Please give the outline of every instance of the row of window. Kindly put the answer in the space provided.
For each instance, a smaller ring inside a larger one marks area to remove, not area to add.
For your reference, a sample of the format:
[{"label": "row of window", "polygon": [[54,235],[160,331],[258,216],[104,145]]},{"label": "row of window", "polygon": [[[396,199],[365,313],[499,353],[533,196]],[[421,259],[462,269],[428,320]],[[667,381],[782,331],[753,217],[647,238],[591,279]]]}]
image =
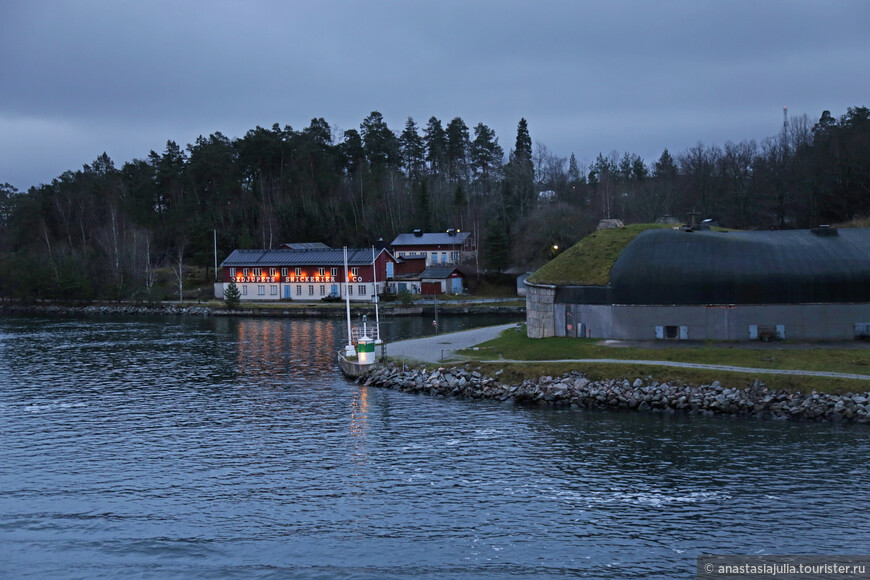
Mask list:
[{"label": "row of window", "polygon": [[[427,258],[427,261],[431,264],[435,264],[439,263],[439,257],[438,252],[428,252],[422,251],[420,252],[403,252],[399,255],[406,257],[420,257]],[[459,252],[450,252],[450,260],[448,261],[448,252],[440,252],[440,262],[445,264],[452,263],[458,262]]]},{"label": "row of window", "polygon": [[[278,294],[278,285],[270,285],[270,295],[277,296]],[[265,285],[257,285],[257,295],[265,295]],[[241,294],[244,296],[248,295],[248,285],[241,285]]]},{"label": "row of window", "polygon": [[[263,268],[242,268],[242,274],[245,278],[251,275],[251,270],[253,270],[253,276],[263,276]],[[330,275],[335,279],[338,275],[338,268],[333,266],[330,270]],[[231,278],[236,278],[237,269],[232,266],[229,270]],[[277,276],[277,268],[269,268],[269,276]],[[289,268],[285,267],[281,269],[281,275],[286,277],[289,273]],[[325,276],[326,268],[320,267],[318,270],[318,276]],[[302,268],[295,268],[294,273],[297,277],[302,276]],[[351,267],[351,275],[358,276],[358,267]]]},{"label": "row of window", "polygon": [[[367,294],[367,289],[366,285],[358,285],[358,294],[362,296]],[[278,285],[270,285],[270,295],[274,296],[278,295]],[[265,285],[257,285],[257,294],[263,296],[266,294],[265,289]],[[319,296],[326,296],[326,285],[319,285]],[[315,293],[315,289],[314,285],[308,285],[308,295],[312,297]],[[248,286],[243,284],[241,287],[241,294],[244,296],[248,295]],[[303,294],[302,285],[296,285],[296,295],[300,296]],[[348,294],[353,296],[354,292],[353,285],[348,285]]]}]

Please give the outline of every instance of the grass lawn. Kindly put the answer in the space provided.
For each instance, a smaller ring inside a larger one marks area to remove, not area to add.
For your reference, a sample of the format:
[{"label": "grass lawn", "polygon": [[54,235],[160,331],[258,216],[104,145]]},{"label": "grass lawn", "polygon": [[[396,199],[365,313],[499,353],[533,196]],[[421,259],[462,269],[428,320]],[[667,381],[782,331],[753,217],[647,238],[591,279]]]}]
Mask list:
[{"label": "grass lawn", "polygon": [[743,348],[736,344],[732,347],[707,346],[652,348],[600,346],[597,339],[554,338],[536,339],[527,338],[524,327],[520,330],[508,329],[498,338],[480,345],[478,351],[468,350],[457,353],[478,360],[508,359],[542,361],[532,365],[512,365],[508,371],[517,379],[565,373],[569,370],[580,370],[592,378],[622,378],[651,376],[660,381],[673,380],[696,384],[718,380],[723,384],[741,387],[757,379],[772,387],[806,391],[814,390],[827,392],[870,391],[870,381],[727,372],[695,369],[680,369],[640,364],[582,363],[545,363],[557,359],[596,359],[654,360],[761,368],[824,371],[870,375],[870,348],[844,349],[827,348],[801,349],[772,348],[759,350]]}]

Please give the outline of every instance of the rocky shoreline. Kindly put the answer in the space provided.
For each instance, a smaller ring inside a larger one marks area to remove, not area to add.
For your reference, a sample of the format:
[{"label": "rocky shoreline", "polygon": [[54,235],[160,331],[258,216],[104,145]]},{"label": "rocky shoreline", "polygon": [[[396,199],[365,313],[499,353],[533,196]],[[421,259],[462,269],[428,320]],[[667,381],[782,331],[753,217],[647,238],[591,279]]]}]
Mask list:
[{"label": "rocky shoreline", "polygon": [[39,304],[33,305],[5,304],[0,306],[0,315],[36,315],[59,316],[98,315],[183,315],[208,316],[213,314],[212,309],[204,306],[194,306],[165,304],[153,305],[127,305],[123,304],[113,305],[101,305],[95,304],[78,306],[74,305]]},{"label": "rocky shoreline", "polygon": [[[162,304],[111,304],[65,305],[46,303],[42,304],[0,304],[0,315],[35,315],[58,316],[101,315],[178,315],[267,318],[272,317],[303,317],[344,318],[345,308],[324,307],[316,305],[257,309],[244,307],[235,309],[215,308],[210,306],[161,303]],[[522,315],[525,311],[524,307],[492,305],[476,305],[472,306],[447,304],[438,306],[439,315],[512,314]],[[391,304],[381,306],[381,313],[393,316],[410,316],[433,315],[434,307],[430,305],[406,305]],[[375,315],[374,307],[370,305],[355,305],[353,313]]]},{"label": "rocky shoreline", "polygon": [[722,387],[717,380],[708,385],[692,386],[648,381],[638,378],[631,382],[625,379],[590,380],[576,371],[557,377],[547,376],[513,385],[501,383],[498,378],[503,373],[499,370],[492,378],[469,366],[429,370],[425,368],[403,370],[393,363],[372,369],[357,381],[364,385],[435,396],[472,398],[553,407],[569,407],[573,409],[613,409],[703,415],[725,415],[777,419],[870,423],[870,393],[837,395],[815,392],[808,394],[769,389],[758,381],[751,387],[740,389]]}]

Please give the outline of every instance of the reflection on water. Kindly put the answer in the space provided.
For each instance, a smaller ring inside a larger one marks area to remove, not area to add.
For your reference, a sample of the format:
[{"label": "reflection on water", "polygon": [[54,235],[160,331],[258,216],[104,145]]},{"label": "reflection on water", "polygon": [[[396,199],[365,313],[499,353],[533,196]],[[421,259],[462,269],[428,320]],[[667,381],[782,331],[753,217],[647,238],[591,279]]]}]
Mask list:
[{"label": "reflection on water", "polygon": [[[703,553],[870,553],[870,525],[863,499],[870,490],[867,426],[722,419],[611,412],[574,412],[524,408],[495,402],[433,398],[362,387],[340,377],[332,356],[347,336],[341,320],[157,319],[102,318],[87,320],[0,319],[0,575],[11,577],[87,578],[150,577],[205,578],[265,577],[436,578],[521,577],[669,578],[693,576],[696,555]],[[390,331],[396,338],[432,332],[425,319],[396,320]],[[474,320],[444,318],[445,324],[473,324]]]},{"label": "reflection on water", "polygon": [[244,375],[279,378],[283,381],[288,372],[303,376],[318,373],[335,364],[336,325],[322,320],[303,319],[290,321],[279,319],[262,320],[250,319],[238,319],[230,322],[237,334],[236,351],[239,375]]}]

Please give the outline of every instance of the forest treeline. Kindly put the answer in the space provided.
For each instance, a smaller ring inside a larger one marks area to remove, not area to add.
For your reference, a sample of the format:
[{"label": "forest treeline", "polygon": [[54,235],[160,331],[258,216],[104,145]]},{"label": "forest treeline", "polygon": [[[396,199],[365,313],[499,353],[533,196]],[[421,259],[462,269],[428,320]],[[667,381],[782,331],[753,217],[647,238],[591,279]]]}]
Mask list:
[{"label": "forest treeline", "polygon": [[804,115],[785,122],[781,132],[764,140],[696,146],[679,153],[664,152],[651,164],[632,152],[601,154],[589,165],[556,155],[541,143],[533,145],[526,121],[522,118],[507,153],[492,129],[480,122],[470,128],[459,116],[446,123],[432,116],[423,128],[410,117],[401,132],[391,130],[379,112],[372,112],[359,127],[337,135],[324,118],[314,118],[305,129],[276,125],[251,129],[242,138],[230,139],[218,131],[183,148],[169,140],[164,150],[117,166],[105,153],[78,171],[67,171],[50,182],[20,193],[8,184],[0,185],[0,297],[76,299],[166,298],[155,294],[157,272],[170,266],[181,278],[187,266],[213,267],[213,237],[216,230],[219,260],[236,248],[274,248],[285,242],[323,242],[332,246],[367,246],[417,228],[436,232],[451,227],[471,232],[480,247],[480,269],[495,271],[539,265],[552,255],[552,246],[567,247],[594,229],[601,217],[621,218],[626,223],[654,221],[668,214],[687,221],[689,212],[734,228],[797,228],[845,221],[870,214],[870,110],[855,106],[838,118],[825,111],[814,125]]}]

